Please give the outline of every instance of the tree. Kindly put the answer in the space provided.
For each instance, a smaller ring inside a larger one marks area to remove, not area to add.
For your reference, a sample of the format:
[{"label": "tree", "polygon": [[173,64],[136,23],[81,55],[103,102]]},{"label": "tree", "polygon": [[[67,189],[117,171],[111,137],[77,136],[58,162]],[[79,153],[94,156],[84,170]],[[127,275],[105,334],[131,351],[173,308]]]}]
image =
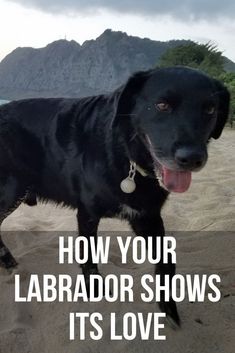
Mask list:
[{"label": "tree", "polygon": [[224,69],[224,59],[222,55],[222,52],[218,51],[217,47],[210,43],[204,44],[200,44],[193,42],[189,42],[189,43],[172,48],[167,50],[162,56],[160,60],[159,65],[161,67],[180,65],[187,66],[194,68],[199,69],[211,76],[222,81],[228,88],[231,94],[231,126],[233,121],[235,121],[235,73],[227,72]]},{"label": "tree", "polygon": [[184,45],[180,45],[174,48],[167,50],[163,55],[160,60],[160,66],[167,66],[182,65],[191,67],[199,69],[214,77],[216,77],[224,72],[224,60],[221,52],[217,50],[216,46],[210,43],[204,44],[199,44],[194,42],[190,42]]}]

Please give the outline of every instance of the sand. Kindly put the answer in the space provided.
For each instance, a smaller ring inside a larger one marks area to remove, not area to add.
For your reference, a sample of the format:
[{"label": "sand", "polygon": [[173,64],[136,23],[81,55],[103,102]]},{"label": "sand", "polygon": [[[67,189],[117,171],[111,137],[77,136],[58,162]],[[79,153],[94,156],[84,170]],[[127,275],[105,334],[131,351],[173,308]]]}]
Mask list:
[{"label": "sand", "polygon": [[[14,274],[20,273],[23,285],[27,285],[30,274],[35,273],[41,275],[49,273],[56,275],[60,273],[67,273],[73,276],[81,272],[77,265],[58,265],[58,234],[66,235],[70,231],[76,230],[76,221],[75,212],[48,204],[39,204],[36,208],[22,205],[3,223],[2,230],[7,232],[3,236],[19,263],[18,268],[11,272],[0,269],[1,292],[0,297],[0,353],[42,353],[57,352],[84,353],[91,352],[98,353],[119,352],[202,353],[232,353],[235,349],[235,216],[235,131],[225,130],[221,139],[211,143],[209,150],[209,160],[202,172],[193,174],[193,182],[189,191],[181,195],[171,195],[163,211],[163,215],[167,232],[175,234],[177,241],[177,272],[181,274],[218,274],[221,278],[220,288],[221,300],[215,304],[209,301],[190,303],[186,300],[177,305],[182,321],[182,328],[175,331],[166,325],[164,332],[167,337],[166,341],[143,341],[138,338],[133,341],[110,341],[109,336],[110,324],[108,318],[110,312],[115,312],[118,318],[118,328],[125,312],[158,312],[159,310],[155,303],[143,303],[136,292],[134,303],[108,303],[104,301],[95,304],[73,303],[14,303]],[[102,340],[95,341],[88,338],[81,342],[78,337],[73,341],[69,341],[68,318],[69,313],[78,311],[101,312],[105,318],[102,325],[104,335]],[[114,273],[118,274],[125,273],[133,275],[137,284],[144,273],[153,273],[153,267],[146,263],[140,266],[130,261],[125,265],[121,264],[116,243],[113,238],[109,264],[100,266],[102,274]],[[100,230],[113,231],[129,231],[127,223],[109,219],[101,221]]]}]

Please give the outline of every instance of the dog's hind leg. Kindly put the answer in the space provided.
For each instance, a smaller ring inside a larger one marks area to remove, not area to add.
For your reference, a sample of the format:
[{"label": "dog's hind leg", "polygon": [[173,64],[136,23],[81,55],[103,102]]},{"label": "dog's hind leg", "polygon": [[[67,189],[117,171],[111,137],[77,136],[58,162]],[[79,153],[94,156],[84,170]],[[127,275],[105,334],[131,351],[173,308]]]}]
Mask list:
[{"label": "dog's hind leg", "polygon": [[[89,279],[90,281],[90,275],[95,274],[99,274],[98,268],[97,264],[94,264],[92,260],[92,255],[91,251],[90,238],[94,237],[96,244],[97,238],[97,234],[98,226],[100,219],[92,216],[85,210],[81,208],[79,208],[77,215],[78,227],[79,231],[79,235],[82,236],[86,237],[88,241],[88,261],[84,264],[81,265],[82,271],[85,278],[88,296],[90,292]],[[84,247],[81,245],[80,251],[83,258]],[[97,290],[97,288],[95,288],[95,293]]]},{"label": "dog's hind leg", "polygon": [[[20,187],[20,185],[15,177],[8,175],[0,175],[0,228],[2,223],[6,217],[12,213],[19,205],[25,193],[24,188]],[[17,265],[16,261],[7,247],[4,243],[0,233],[0,266],[6,268],[11,268]]]},{"label": "dog's hind leg", "polygon": [[9,250],[3,242],[2,239],[1,234],[0,237],[0,267],[3,267],[7,269],[12,268],[18,265],[16,261]]},{"label": "dog's hind leg", "polygon": [[[129,221],[136,235],[147,237],[152,237],[153,241],[153,255],[155,258],[156,241],[156,237],[160,236],[162,240],[165,234],[164,225],[161,217],[159,214],[137,217]],[[164,293],[165,292],[161,291],[160,300],[159,306],[162,312],[166,313],[166,316],[170,325],[175,328],[180,325],[180,320],[177,309],[176,304],[170,296],[169,302],[166,302]],[[175,265],[172,261],[172,257],[169,253],[168,263],[163,263],[163,256],[161,256],[161,260],[156,266],[155,272],[160,274],[160,282],[161,286],[165,286],[165,275],[169,275],[170,283],[170,287],[169,289],[171,294],[171,281],[175,273]],[[163,254],[163,241],[161,241],[161,254]]]}]

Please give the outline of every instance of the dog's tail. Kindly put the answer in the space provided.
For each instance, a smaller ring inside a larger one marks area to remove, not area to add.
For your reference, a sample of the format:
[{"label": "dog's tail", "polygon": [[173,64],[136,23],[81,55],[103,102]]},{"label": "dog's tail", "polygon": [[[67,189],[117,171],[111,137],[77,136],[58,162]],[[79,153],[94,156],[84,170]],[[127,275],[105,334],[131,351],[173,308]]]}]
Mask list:
[{"label": "dog's tail", "polygon": [[37,205],[37,197],[35,192],[31,190],[29,190],[26,195],[24,199],[24,203],[28,205],[29,206],[33,206]]}]

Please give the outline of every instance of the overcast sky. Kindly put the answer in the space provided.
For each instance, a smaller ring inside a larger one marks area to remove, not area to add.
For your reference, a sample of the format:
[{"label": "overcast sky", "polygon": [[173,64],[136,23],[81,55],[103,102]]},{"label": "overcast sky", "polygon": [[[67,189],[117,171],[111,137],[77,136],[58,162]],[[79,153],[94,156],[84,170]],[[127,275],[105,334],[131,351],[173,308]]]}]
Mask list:
[{"label": "overcast sky", "polygon": [[159,0],[147,0],[143,1],[133,0],[57,0],[0,0],[0,60],[18,46],[42,47],[55,40],[65,38],[69,40],[73,39],[81,43],[88,39],[93,39],[97,37],[107,28],[124,31],[131,35],[164,41],[171,39],[190,39],[202,42],[212,41],[227,56],[235,62],[235,0]]}]

